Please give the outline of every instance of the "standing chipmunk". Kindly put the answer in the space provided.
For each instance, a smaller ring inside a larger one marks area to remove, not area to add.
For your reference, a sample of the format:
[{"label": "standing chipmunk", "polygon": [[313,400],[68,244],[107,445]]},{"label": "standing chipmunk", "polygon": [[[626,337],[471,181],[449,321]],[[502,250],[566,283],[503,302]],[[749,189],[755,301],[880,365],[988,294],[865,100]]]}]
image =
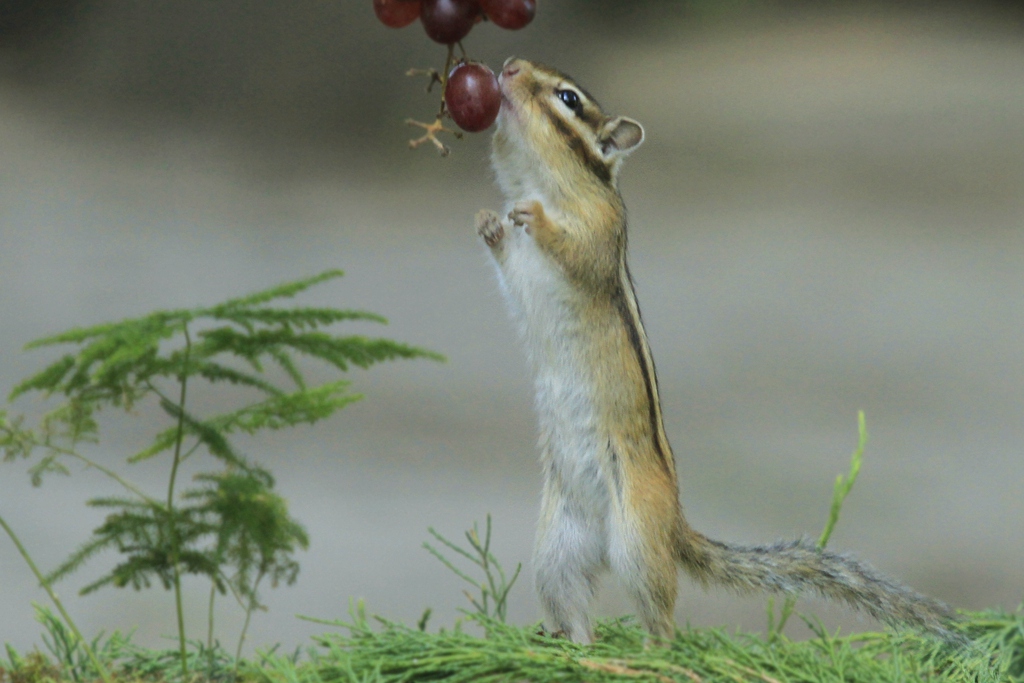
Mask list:
[{"label": "standing chipmunk", "polygon": [[507,203],[507,219],[487,209],[476,214],[476,229],[488,247],[534,371],[543,476],[543,500],[535,548],[536,586],[550,629],[578,642],[592,642],[590,607],[600,574],[610,569],[628,588],[643,626],[656,638],[673,635],[678,566],[703,585],[715,583],[740,591],[815,592],[827,598],[844,601],[887,623],[909,625],[951,640],[960,639],[948,627],[957,618],[949,607],[899,584],[849,556],[818,550],[807,539],[752,547],[711,540],[689,526],[682,513],[673,456],[663,423],[655,370],[627,264],[626,211],[616,183],[621,161],[644,141],[643,127],[631,118],[606,116],[593,98],[563,73],[514,57],[506,62],[500,75],[501,107],[493,139],[492,164]]}]

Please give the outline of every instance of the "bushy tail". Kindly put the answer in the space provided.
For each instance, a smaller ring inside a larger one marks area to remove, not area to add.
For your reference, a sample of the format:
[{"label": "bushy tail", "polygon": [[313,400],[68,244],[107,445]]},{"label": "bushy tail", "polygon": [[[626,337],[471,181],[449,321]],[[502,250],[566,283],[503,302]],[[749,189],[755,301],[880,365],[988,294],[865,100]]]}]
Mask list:
[{"label": "bushy tail", "polygon": [[756,590],[791,594],[814,592],[828,599],[845,602],[890,625],[905,625],[931,633],[949,642],[963,642],[963,637],[950,628],[957,616],[950,607],[894,581],[853,557],[816,548],[810,540],[782,541],[768,545],[746,546],[718,542],[690,530],[680,548],[680,562],[685,570],[703,584],[714,583],[743,592]]}]

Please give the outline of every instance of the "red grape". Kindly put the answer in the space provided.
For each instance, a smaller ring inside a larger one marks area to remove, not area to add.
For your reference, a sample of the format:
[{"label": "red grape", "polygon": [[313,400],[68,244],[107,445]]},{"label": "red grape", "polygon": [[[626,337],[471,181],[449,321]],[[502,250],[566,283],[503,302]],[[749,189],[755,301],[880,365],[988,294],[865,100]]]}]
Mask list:
[{"label": "red grape", "polygon": [[470,31],[480,14],[480,8],[478,0],[423,0],[422,5],[421,21],[427,34],[432,40],[444,44],[453,44],[463,39]]},{"label": "red grape", "polygon": [[501,28],[516,30],[523,28],[533,19],[536,9],[536,0],[479,0],[482,8],[488,19]]},{"label": "red grape", "polygon": [[378,19],[387,26],[394,28],[400,28],[408,25],[414,21],[420,16],[421,6],[421,0],[373,0],[373,8]]},{"label": "red grape", "polygon": [[479,132],[489,127],[496,119],[500,106],[500,88],[497,80],[490,68],[483,63],[459,63],[450,73],[444,95],[445,103],[452,118],[459,127],[469,132]]}]

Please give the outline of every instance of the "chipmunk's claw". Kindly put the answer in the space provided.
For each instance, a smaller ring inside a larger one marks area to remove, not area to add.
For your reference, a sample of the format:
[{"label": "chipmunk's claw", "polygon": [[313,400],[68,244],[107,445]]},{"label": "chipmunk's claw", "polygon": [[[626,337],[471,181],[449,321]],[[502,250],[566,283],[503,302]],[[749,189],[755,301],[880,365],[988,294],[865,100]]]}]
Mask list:
[{"label": "chipmunk's claw", "polygon": [[478,234],[484,241],[487,246],[493,248],[499,245],[504,236],[504,228],[499,217],[495,212],[488,210],[480,210],[475,217],[475,221]]},{"label": "chipmunk's claw", "polygon": [[423,128],[426,132],[422,137],[408,141],[410,149],[415,149],[426,142],[431,142],[438,150],[442,157],[447,157],[450,153],[450,149],[436,138],[437,133],[446,132],[452,134],[458,139],[461,139],[462,133],[458,131],[445,127],[442,122],[441,118],[437,118],[433,123],[427,124],[411,119],[406,120],[407,125]]}]

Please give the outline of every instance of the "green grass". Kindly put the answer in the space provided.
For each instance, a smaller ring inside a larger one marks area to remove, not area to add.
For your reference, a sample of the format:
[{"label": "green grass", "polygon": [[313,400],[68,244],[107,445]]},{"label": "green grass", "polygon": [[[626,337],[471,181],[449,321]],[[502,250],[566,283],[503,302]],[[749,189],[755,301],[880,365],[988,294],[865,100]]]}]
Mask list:
[{"label": "green grass", "polygon": [[[315,645],[288,655],[269,650],[246,660],[236,660],[219,647],[211,649],[196,641],[190,650],[192,681],[223,681],[289,683],[357,683],[419,681],[553,681],[695,683],[705,681],[840,681],[844,682],[923,681],[1024,681],[1024,611],[967,614],[961,626],[973,645],[954,652],[935,640],[908,633],[866,633],[837,637],[816,628],[817,637],[799,642],[780,636],[770,641],[756,634],[730,633],[722,629],[681,629],[670,642],[647,644],[645,633],[628,619],[600,622],[596,644],[584,647],[539,633],[538,626],[513,626],[480,614],[468,615],[451,628],[430,632],[424,623],[411,627],[367,615],[359,605],[346,621],[333,624],[339,630],[314,638]],[[47,653],[37,651],[23,656],[8,648],[7,662],[0,660],[0,683],[82,682],[96,680],[96,671],[72,640],[62,640],[59,621],[41,609]],[[134,646],[129,638],[116,634],[93,642],[94,649],[118,682],[182,681],[176,650],[156,651]]]}]

